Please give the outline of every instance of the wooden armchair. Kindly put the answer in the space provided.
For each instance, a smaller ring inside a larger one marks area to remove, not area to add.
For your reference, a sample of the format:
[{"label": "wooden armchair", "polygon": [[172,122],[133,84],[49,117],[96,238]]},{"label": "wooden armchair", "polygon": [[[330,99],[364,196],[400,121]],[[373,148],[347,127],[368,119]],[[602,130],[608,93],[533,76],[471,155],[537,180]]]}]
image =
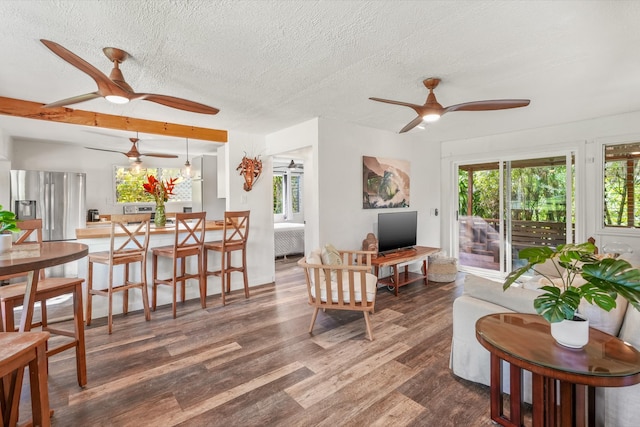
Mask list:
[{"label": "wooden armchair", "polygon": [[373,336],[369,317],[369,313],[373,313],[377,288],[377,277],[371,273],[371,259],[375,252],[371,251],[353,251],[343,250],[339,251],[341,264],[323,264],[321,249],[316,249],[305,258],[298,261],[298,265],[304,268],[308,293],[308,303],[314,307],[309,333],[311,333],[319,310],[331,309],[359,311],[363,312],[369,339],[373,341]]}]

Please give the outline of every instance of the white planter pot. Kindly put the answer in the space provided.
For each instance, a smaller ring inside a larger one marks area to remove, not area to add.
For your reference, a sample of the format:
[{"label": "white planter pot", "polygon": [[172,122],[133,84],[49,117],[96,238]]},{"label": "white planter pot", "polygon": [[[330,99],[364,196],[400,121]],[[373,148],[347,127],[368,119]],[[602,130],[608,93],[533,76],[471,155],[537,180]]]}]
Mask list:
[{"label": "white planter pot", "polygon": [[561,345],[572,348],[581,348],[588,343],[589,337],[589,321],[584,317],[577,314],[575,315],[585,320],[564,320],[560,322],[551,323],[551,334],[556,341]]},{"label": "white planter pot", "polygon": [[12,246],[13,239],[13,235],[11,234],[0,234],[0,253],[2,253],[10,250]]}]

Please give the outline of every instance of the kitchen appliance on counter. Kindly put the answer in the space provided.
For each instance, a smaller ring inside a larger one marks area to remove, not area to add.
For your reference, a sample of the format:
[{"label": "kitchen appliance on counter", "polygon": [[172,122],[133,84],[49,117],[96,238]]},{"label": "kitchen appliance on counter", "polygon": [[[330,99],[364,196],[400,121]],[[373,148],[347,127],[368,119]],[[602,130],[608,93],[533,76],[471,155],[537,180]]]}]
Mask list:
[{"label": "kitchen appliance on counter", "polygon": [[100,220],[99,212],[98,209],[89,209],[88,211],[87,218],[87,222],[99,222]]},{"label": "kitchen appliance on counter", "polygon": [[43,223],[43,241],[76,240],[75,229],[84,228],[86,220],[85,200],[86,196],[86,177],[85,173],[20,170],[10,170],[10,192],[11,206],[15,207],[17,216],[21,219],[26,219],[26,217],[41,218]]},{"label": "kitchen appliance on counter", "polygon": [[153,205],[126,205],[124,206],[123,207],[123,213],[126,214],[151,213],[154,214],[155,210],[155,206]]}]

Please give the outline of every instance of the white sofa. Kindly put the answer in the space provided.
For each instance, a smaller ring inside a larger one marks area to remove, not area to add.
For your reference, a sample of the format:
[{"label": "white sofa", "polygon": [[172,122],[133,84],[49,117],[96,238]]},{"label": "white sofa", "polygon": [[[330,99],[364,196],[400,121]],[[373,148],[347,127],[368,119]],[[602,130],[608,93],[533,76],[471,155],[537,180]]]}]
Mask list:
[{"label": "white sofa", "polygon": [[[490,354],[477,340],[475,334],[475,323],[481,317],[492,313],[508,312],[535,313],[532,302],[540,293],[535,289],[539,283],[539,278],[534,278],[525,285],[518,287],[511,287],[503,292],[502,283],[473,275],[467,274],[464,285],[464,293],[453,302],[453,335],[451,348],[450,367],[453,373],[457,376],[473,382],[490,385]],[[640,419],[640,385],[620,388],[597,389],[598,403],[598,425],[610,427],[628,427],[637,426]],[[616,336],[640,350],[640,313],[623,299],[618,297],[616,309],[608,313],[583,301],[579,310],[587,315],[591,326]],[[531,375],[525,371],[524,380],[524,400],[531,403]],[[508,369],[503,369],[503,390],[508,393],[509,389]]]}]

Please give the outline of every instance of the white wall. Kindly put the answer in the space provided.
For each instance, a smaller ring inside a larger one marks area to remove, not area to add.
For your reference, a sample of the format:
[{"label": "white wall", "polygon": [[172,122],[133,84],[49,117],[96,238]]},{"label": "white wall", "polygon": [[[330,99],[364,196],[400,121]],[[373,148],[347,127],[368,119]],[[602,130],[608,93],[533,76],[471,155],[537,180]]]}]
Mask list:
[{"label": "white wall", "polygon": [[[440,243],[440,226],[439,217],[431,216],[429,211],[439,207],[440,198],[439,177],[440,144],[427,141],[427,135],[418,131],[401,135],[319,117],[266,136],[269,155],[306,148],[305,171],[304,205],[305,217],[305,248],[312,248],[331,243],[338,248],[359,249],[368,232],[376,233],[378,213],[402,210],[418,210],[418,245],[439,247]],[[410,207],[406,209],[362,209],[362,159],[364,155],[407,160],[411,163],[410,180]]]},{"label": "white wall", "polygon": [[640,232],[636,230],[617,230],[605,229],[600,225],[602,208],[601,183],[602,160],[600,155],[603,143],[634,141],[640,140],[640,111],[618,115],[542,128],[465,140],[442,142],[442,171],[441,180],[443,213],[442,222],[442,238],[443,246],[448,249],[454,244],[455,207],[458,203],[454,198],[457,181],[451,172],[451,165],[458,160],[471,160],[480,162],[500,156],[537,155],[562,150],[575,150],[577,154],[576,168],[578,211],[578,219],[581,223],[576,233],[576,241],[583,241],[590,236],[594,236],[599,247],[611,241],[622,241],[634,247],[634,257],[640,262]]},{"label": "white wall", "polygon": [[[360,248],[368,232],[377,233],[377,214],[402,210],[418,210],[418,245],[440,247],[440,218],[430,214],[431,209],[439,208],[440,198],[439,173],[440,144],[428,141],[428,134],[419,130],[403,134],[398,134],[326,119],[320,119],[319,126],[318,159],[319,231],[320,245],[330,243],[339,248],[353,249]],[[410,207],[401,209],[363,209],[362,192],[363,156],[372,156],[405,160],[410,162]]]},{"label": "white wall", "polygon": [[[227,210],[250,210],[250,230],[247,251],[248,276],[251,284],[261,284],[273,282],[275,278],[273,221],[272,206],[272,175],[270,159],[263,155],[266,149],[265,136],[229,131],[228,136],[228,142],[225,155],[227,164],[228,177],[228,196],[226,202]],[[254,182],[252,190],[247,192],[243,189],[244,179],[236,169],[245,155],[249,157],[259,156],[263,161],[263,171],[261,176]],[[241,275],[236,274],[232,281],[232,288],[238,288],[242,286]]]}]

